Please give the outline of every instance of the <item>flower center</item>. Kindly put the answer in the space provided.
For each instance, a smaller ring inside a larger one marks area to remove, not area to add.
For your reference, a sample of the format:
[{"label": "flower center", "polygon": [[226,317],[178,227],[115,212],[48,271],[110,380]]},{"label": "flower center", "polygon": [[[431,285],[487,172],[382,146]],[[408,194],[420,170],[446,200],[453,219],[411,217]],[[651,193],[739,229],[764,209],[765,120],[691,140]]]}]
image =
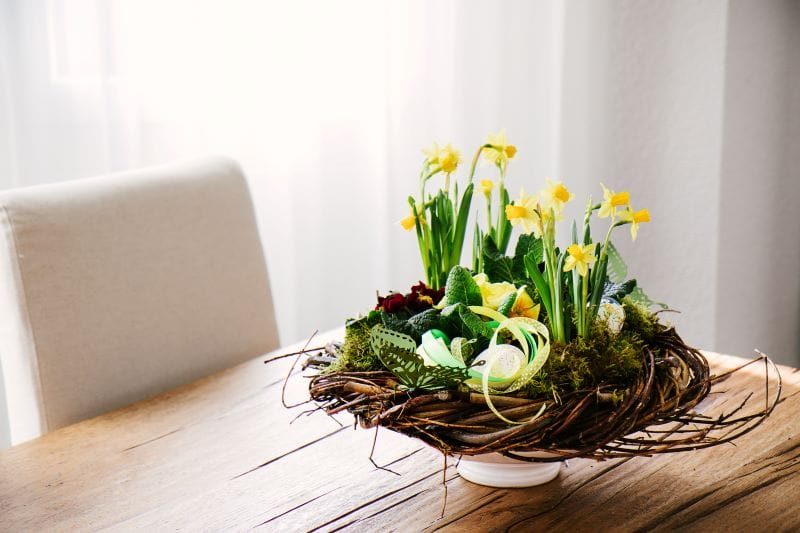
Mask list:
[{"label": "flower center", "polygon": [[628,192],[622,192],[611,195],[611,205],[615,207],[628,205],[630,201]]}]

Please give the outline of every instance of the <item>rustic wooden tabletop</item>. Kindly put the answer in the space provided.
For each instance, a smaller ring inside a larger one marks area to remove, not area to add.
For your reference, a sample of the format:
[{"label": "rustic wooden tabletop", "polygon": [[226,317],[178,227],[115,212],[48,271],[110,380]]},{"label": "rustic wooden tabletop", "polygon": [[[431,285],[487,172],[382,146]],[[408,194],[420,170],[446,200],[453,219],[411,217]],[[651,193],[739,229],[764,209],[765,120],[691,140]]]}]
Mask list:
[{"label": "rustic wooden tabletop", "polygon": [[[493,489],[472,484],[459,477],[452,457],[444,473],[442,454],[407,437],[384,430],[378,433],[375,460],[401,475],[378,469],[368,460],[374,433],[352,427],[352,419],[342,415],[343,427],[322,413],[302,414],[304,407],[287,411],[281,404],[282,384],[291,359],[264,366],[263,357],[133,406],[65,428],[0,453],[0,531],[77,530],[247,530],[255,528],[278,531],[351,529],[356,531],[481,530],[638,530],[688,528],[700,530],[800,530],[800,370],[782,366],[783,400],[768,420],[736,443],[694,452],[602,462],[570,460],[557,479],[543,486],[524,489]],[[763,365],[752,365],[721,385],[719,390],[750,389],[754,408],[764,404]],[[742,393],[709,396],[704,408],[713,413],[742,401]],[[305,400],[305,379],[297,376],[288,381],[287,402]],[[742,363],[737,358],[707,353],[715,374]],[[443,473],[448,497],[443,517]]]}]

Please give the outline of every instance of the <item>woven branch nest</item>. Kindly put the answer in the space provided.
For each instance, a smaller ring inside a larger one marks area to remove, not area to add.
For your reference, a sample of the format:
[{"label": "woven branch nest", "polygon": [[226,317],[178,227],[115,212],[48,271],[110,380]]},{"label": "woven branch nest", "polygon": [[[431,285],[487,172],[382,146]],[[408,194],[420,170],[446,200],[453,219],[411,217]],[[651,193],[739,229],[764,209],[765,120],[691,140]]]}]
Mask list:
[{"label": "woven branch nest", "polygon": [[[752,430],[766,418],[778,403],[780,395],[780,375],[777,368],[766,356],[749,362],[764,361],[767,398],[762,410],[748,415],[743,411],[752,394],[729,412],[713,417],[704,416],[693,409],[711,392],[712,386],[743,367],[712,377],[706,358],[697,350],[686,345],[672,328],[659,333],[641,353],[643,368],[632,383],[603,383],[594,389],[571,392],[558,398],[527,398],[510,395],[493,395],[490,400],[506,419],[526,422],[514,426],[498,418],[488,407],[483,394],[464,390],[425,391],[409,392],[399,387],[394,375],[388,372],[351,372],[321,373],[310,378],[310,398],[330,415],[346,410],[365,428],[380,426],[421,440],[447,454],[474,455],[496,452],[521,460],[540,462],[555,461],[576,457],[599,459],[652,455],[658,453],[694,450],[728,442]],[[331,345],[310,354],[305,366],[315,366],[314,361],[335,353]],[[513,452],[546,451],[556,455],[549,458],[527,458]],[[774,397],[769,399],[769,367],[774,368],[778,381]],[[621,401],[611,401],[611,395],[623,386],[625,392]],[[539,417],[531,420],[546,402],[547,407]]]}]

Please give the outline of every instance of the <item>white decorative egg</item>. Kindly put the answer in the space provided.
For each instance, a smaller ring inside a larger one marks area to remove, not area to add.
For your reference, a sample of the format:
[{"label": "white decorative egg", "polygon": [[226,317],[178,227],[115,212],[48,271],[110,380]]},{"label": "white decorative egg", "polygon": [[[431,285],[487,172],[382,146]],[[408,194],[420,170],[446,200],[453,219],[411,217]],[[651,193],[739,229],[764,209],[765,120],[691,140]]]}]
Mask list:
[{"label": "white decorative egg", "polygon": [[[500,344],[491,346],[479,354],[473,363],[472,368],[481,375],[488,370],[492,386],[496,387],[503,384],[509,384],[519,376],[527,364],[526,358],[522,350],[510,344]],[[480,366],[475,366],[477,362]],[[483,362],[482,366],[479,362]]]},{"label": "white decorative egg", "polygon": [[625,320],[625,314],[623,306],[615,302],[605,301],[600,304],[597,315],[597,321],[606,324],[609,329],[612,333],[617,334],[621,331]]}]

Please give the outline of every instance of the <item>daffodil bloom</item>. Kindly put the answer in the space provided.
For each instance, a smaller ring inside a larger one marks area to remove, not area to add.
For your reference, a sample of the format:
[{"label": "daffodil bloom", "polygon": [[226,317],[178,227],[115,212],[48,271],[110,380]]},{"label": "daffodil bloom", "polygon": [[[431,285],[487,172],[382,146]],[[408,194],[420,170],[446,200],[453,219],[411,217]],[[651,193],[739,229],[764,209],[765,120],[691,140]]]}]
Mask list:
[{"label": "daffodil bloom", "polygon": [[635,241],[638,233],[638,227],[640,223],[650,222],[650,215],[648,209],[644,209],[634,212],[629,206],[628,209],[619,212],[618,214],[621,220],[631,224],[631,232],[632,240]]},{"label": "daffodil bloom", "polygon": [[488,198],[491,194],[493,190],[494,184],[493,180],[487,179],[481,179],[480,182],[480,188],[483,194]]},{"label": "daffodil bloom", "polygon": [[439,146],[435,141],[430,149],[423,149],[423,154],[425,155],[427,163],[432,166],[438,165],[439,163],[440,154],[442,153],[442,149]]},{"label": "daffodil bloom", "polygon": [[615,193],[601,184],[603,190],[604,198],[598,213],[599,218],[615,217],[617,207],[628,206],[630,203],[630,197],[628,192],[626,191]]},{"label": "daffodil bloom", "polygon": [[512,284],[507,282],[491,283],[485,273],[481,273],[472,277],[480,289],[483,300],[483,306],[496,310],[507,296],[517,291],[516,287]]},{"label": "daffodil bloom", "polygon": [[400,224],[406,231],[410,231],[415,228],[416,223],[416,219],[419,218],[420,224],[424,224],[425,222],[424,213],[420,213],[420,217],[415,217],[414,213],[411,214],[404,218],[400,220]]},{"label": "daffodil bloom", "polygon": [[460,154],[449,142],[445,147],[441,149],[438,158],[438,163],[440,167],[445,173],[449,174],[455,171],[460,161]]},{"label": "daffodil bloom", "polygon": [[513,203],[506,206],[506,216],[513,226],[521,224],[526,234],[533,232],[536,237],[541,237],[540,218],[536,210],[538,205],[535,196],[525,194],[524,189],[520,190],[520,198]]},{"label": "daffodil bloom", "polygon": [[567,272],[577,268],[579,274],[583,277],[587,276],[588,272],[588,266],[596,261],[596,258],[593,253],[595,245],[593,244],[582,246],[578,244],[572,244],[567,249],[568,256],[566,259],[564,266],[564,271]]},{"label": "daffodil bloom", "polygon": [[515,302],[514,303],[509,314],[509,317],[515,317],[520,316],[530,318],[537,321],[540,308],[539,304],[535,304],[523,285],[523,287],[518,288]]},{"label": "daffodil bloom", "polygon": [[486,144],[491,146],[483,151],[484,158],[489,162],[501,166],[505,165],[509,159],[513,158],[517,151],[516,147],[509,144],[504,129],[498,133],[488,135]]},{"label": "daffodil bloom", "polygon": [[556,216],[556,218],[560,218],[566,203],[570,201],[575,196],[560,182],[555,182],[548,178],[546,187],[540,193],[542,204],[545,209],[552,209]]}]

